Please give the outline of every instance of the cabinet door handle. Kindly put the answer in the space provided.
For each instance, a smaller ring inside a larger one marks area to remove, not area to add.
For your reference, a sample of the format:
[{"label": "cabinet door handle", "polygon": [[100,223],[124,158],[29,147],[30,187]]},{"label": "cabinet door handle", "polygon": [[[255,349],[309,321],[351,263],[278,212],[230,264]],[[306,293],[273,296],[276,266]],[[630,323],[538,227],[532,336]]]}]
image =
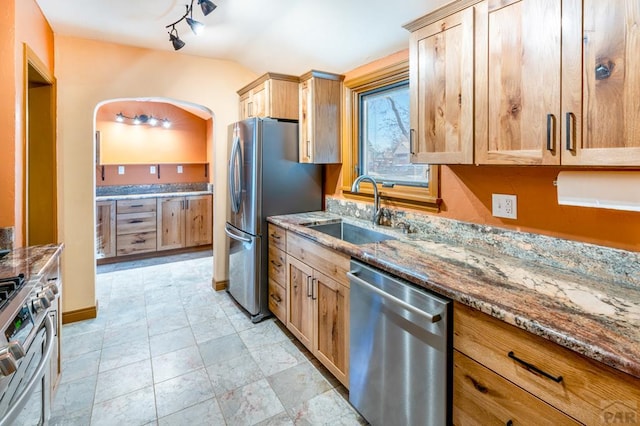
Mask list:
[{"label": "cabinet door handle", "polygon": [[415,155],[414,148],[414,139],[415,131],[414,129],[410,129],[409,138],[409,145],[410,155]]},{"label": "cabinet door handle", "polygon": [[532,371],[550,379],[558,383],[559,383],[563,380],[563,376],[554,376],[523,360],[515,356],[514,352],[510,351],[508,354],[508,357],[513,359],[517,362],[524,366],[527,370]]},{"label": "cabinet door handle", "polygon": [[271,299],[272,299],[277,303],[275,304],[279,304],[282,300],[280,297],[274,294],[272,294],[270,295]]},{"label": "cabinet door handle", "polygon": [[553,114],[547,114],[547,127],[546,131],[547,143],[546,149],[549,151],[555,151],[555,118]]},{"label": "cabinet door handle", "polygon": [[274,266],[278,268],[282,267],[282,264],[274,261],[275,260],[271,260],[271,262]]},{"label": "cabinet door handle", "polygon": [[189,207],[189,200],[187,200],[189,199],[185,200],[185,209],[187,209],[188,211]]},{"label": "cabinet door handle", "polygon": [[311,294],[312,300],[316,300],[317,299],[316,290],[318,280],[315,278],[313,278],[312,281],[312,290]]},{"label": "cabinet door handle", "polygon": [[281,237],[280,236],[273,233],[269,235],[274,239],[279,240]]},{"label": "cabinet door handle", "polygon": [[307,140],[307,159],[311,160],[311,141],[309,140]]},{"label": "cabinet door handle", "polygon": [[566,115],[566,150],[570,151],[574,151],[574,146],[572,142],[572,130],[574,120],[572,120],[573,118],[573,113],[571,112],[567,112]]},{"label": "cabinet door handle", "polygon": [[307,297],[311,297],[312,295],[312,289],[311,280],[311,276],[307,276]]}]

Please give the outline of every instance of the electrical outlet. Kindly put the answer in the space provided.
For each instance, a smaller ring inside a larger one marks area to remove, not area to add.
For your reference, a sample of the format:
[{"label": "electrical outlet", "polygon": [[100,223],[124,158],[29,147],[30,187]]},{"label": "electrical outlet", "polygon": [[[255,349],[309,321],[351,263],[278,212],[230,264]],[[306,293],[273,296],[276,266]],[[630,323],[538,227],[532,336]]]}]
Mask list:
[{"label": "electrical outlet", "polygon": [[156,174],[156,166],[150,166],[149,170],[150,174]]},{"label": "electrical outlet", "polygon": [[517,219],[517,199],[516,195],[492,194],[492,216],[497,217],[512,219]]},{"label": "electrical outlet", "polygon": [[125,166],[118,166],[118,175],[124,175],[125,173]]},{"label": "electrical outlet", "polygon": [[182,174],[183,172],[183,167],[182,165],[178,165],[177,168],[177,172],[178,174]]}]

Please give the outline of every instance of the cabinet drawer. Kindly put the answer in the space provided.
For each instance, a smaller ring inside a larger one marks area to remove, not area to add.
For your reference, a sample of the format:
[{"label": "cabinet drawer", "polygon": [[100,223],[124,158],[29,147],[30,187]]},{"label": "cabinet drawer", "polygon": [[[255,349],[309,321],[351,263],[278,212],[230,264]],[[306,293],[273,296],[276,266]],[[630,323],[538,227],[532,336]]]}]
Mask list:
[{"label": "cabinet drawer", "polygon": [[156,250],[156,231],[152,232],[147,232],[123,235],[119,235],[117,238],[117,255],[125,255],[149,252]]},{"label": "cabinet drawer", "polygon": [[284,251],[286,250],[286,230],[271,224],[270,223],[268,227],[269,239],[269,245],[277,248]]},{"label": "cabinet drawer", "polygon": [[458,351],[454,350],[453,390],[453,421],[455,425],[482,425],[529,424],[554,426],[559,425],[578,425],[576,421],[481,365]]},{"label": "cabinet drawer", "polygon": [[287,232],[287,254],[296,258],[314,267],[317,270],[344,285],[349,287],[349,282],[346,276],[350,266],[350,257],[336,251],[324,247],[308,239],[291,232]]},{"label": "cabinet drawer", "polygon": [[[585,424],[599,424],[607,408],[618,402],[630,402],[635,406],[640,407],[640,380],[596,361],[589,359],[545,339],[510,325],[490,316],[456,302],[454,309],[454,348],[470,357],[536,396]],[[556,381],[533,370],[532,366],[560,380]],[[529,367],[512,357],[528,363]]]},{"label": "cabinet drawer", "polygon": [[272,279],[276,282],[281,285],[285,285],[286,261],[286,257],[285,253],[281,250],[273,246],[269,246],[268,259],[269,263],[268,268],[268,273],[269,279]]},{"label": "cabinet drawer", "polygon": [[271,279],[269,279],[269,284],[268,288],[269,292],[269,296],[268,305],[271,312],[282,322],[286,325],[286,292],[285,288],[281,286]]},{"label": "cabinet drawer", "polygon": [[147,199],[123,200],[118,200],[116,206],[116,210],[118,214],[152,212],[156,211],[156,198],[149,198]]},{"label": "cabinet drawer", "polygon": [[149,212],[145,213],[117,214],[117,221],[116,232],[118,236],[128,234],[136,233],[153,232],[155,233],[157,227],[156,218],[156,212]]}]

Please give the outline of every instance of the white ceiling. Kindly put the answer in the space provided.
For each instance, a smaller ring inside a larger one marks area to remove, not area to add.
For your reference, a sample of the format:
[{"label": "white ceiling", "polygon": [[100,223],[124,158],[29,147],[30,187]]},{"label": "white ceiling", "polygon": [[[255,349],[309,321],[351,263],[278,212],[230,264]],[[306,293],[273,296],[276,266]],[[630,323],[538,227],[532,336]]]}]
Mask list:
[{"label": "white ceiling", "polygon": [[[195,37],[184,20],[176,27],[186,46],[176,53],[231,60],[236,61],[259,74],[269,71],[298,75],[312,69],[343,73],[358,66],[408,47],[409,34],[402,25],[452,1],[450,0],[401,0],[396,2],[383,0],[212,0],[219,7],[205,18],[195,0],[193,18],[207,25],[204,34]],[[60,34],[161,50],[173,50],[165,26],[179,19],[184,13],[191,0],[36,0],[56,33]]]}]

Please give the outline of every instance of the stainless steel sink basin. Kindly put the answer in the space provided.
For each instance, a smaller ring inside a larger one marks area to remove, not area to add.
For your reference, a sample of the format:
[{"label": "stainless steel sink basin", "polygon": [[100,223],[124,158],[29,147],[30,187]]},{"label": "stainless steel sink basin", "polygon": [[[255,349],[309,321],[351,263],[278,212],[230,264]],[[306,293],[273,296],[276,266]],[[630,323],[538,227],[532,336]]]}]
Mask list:
[{"label": "stainless steel sink basin", "polygon": [[365,244],[395,239],[394,237],[372,230],[340,221],[338,222],[307,226],[310,228],[350,243],[357,245]]}]

